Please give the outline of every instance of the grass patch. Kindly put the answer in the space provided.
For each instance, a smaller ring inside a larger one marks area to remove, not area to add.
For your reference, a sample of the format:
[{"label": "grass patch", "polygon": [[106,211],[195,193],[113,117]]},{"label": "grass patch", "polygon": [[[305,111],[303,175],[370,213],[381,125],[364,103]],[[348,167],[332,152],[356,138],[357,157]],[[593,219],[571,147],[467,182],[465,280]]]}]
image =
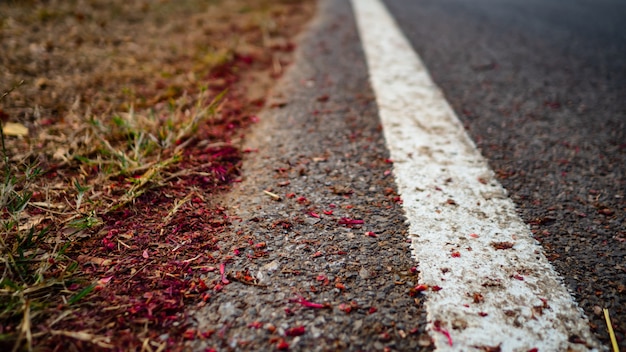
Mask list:
[{"label": "grass patch", "polygon": [[[261,104],[249,101],[249,90],[260,82],[245,79],[247,71],[270,76],[280,74],[275,68],[286,65],[292,46],[284,45],[311,12],[311,4],[247,0],[211,1],[191,0],[150,2],[113,0],[81,1],[42,0],[0,2],[0,117],[2,121],[0,181],[0,350],[43,348],[84,349],[138,346],[152,338],[154,349],[180,342],[179,329],[171,325],[172,318],[184,315],[185,305],[200,296],[198,277],[184,280],[181,263],[175,264],[170,250],[182,255],[202,249],[213,240],[206,234],[226,224],[211,217],[221,217],[223,210],[213,208],[210,199],[236,177],[240,157],[237,145],[243,129]],[[143,302],[146,292],[172,289],[178,286],[176,305],[157,293],[147,308]],[[170,341],[154,343],[155,336],[171,333]],[[148,271],[168,273],[157,281]],[[210,226],[201,237],[198,227]],[[266,81],[255,90],[268,89]],[[167,231],[180,233],[174,239]],[[209,258],[194,258],[197,264]]]}]

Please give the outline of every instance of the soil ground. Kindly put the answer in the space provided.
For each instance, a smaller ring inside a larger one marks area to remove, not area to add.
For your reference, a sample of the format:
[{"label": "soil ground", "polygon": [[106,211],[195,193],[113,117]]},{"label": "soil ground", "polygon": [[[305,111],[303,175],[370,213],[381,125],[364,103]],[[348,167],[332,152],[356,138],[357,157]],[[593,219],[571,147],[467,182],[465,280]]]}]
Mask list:
[{"label": "soil ground", "polygon": [[218,200],[238,180],[242,154],[241,144],[246,127],[257,121],[256,113],[264,106],[267,92],[291,60],[295,36],[313,14],[314,1],[279,0],[177,1],[96,0],[82,1],[32,1],[0,1],[0,116],[3,120],[0,256],[0,348],[8,350],[54,350],[63,351],[105,349],[155,351],[183,349],[183,341],[208,338],[194,329],[188,318],[188,310],[209,300],[219,284],[204,280],[206,273],[223,271],[229,255],[212,255],[220,246],[230,220]]}]

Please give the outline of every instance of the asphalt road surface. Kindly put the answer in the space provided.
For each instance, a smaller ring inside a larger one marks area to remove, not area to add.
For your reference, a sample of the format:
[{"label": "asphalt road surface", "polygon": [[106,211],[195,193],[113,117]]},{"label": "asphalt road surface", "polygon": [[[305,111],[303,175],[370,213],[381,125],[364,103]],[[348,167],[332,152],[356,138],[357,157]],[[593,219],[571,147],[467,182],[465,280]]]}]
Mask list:
[{"label": "asphalt road surface", "polygon": [[[383,134],[376,97],[368,79],[368,67],[349,0],[321,0],[318,15],[300,43],[295,63],[285,75],[245,145],[250,152],[244,162],[242,181],[226,202],[236,222],[231,243],[222,247],[227,252],[245,242],[258,244],[258,251],[235,254],[226,269],[232,282],[194,315],[200,330],[219,329],[212,338],[195,344],[193,349],[246,350],[286,349],[303,351],[358,350],[432,351],[432,336],[451,336],[450,344],[465,327],[453,321],[451,328],[428,321],[424,302],[438,287],[420,287],[419,262],[411,256],[411,240]],[[384,0],[386,4],[497,176],[548,257],[590,320],[592,331],[605,347],[611,346],[601,309],[608,308],[622,350],[626,331],[626,189],[626,4],[606,1],[571,1],[563,4],[547,1]],[[472,350],[498,351],[498,346],[473,346]],[[483,296],[469,296],[470,303],[480,304]],[[587,348],[578,341],[571,341],[583,351]],[[535,314],[551,307],[535,307]]]},{"label": "asphalt road surface", "polygon": [[521,216],[531,227],[550,259],[589,318],[592,329],[606,346],[610,345],[601,307],[609,309],[622,351],[626,346],[626,140],[626,3],[619,1],[575,1],[479,0],[470,2],[453,0],[384,0],[386,4],[474,140],[519,208]]}]

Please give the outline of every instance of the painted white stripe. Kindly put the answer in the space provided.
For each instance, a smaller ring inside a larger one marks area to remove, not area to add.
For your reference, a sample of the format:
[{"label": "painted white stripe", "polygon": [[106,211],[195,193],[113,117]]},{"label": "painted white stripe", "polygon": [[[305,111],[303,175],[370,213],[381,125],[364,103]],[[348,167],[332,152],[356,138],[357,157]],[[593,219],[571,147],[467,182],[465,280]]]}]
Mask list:
[{"label": "painted white stripe", "polygon": [[[370,72],[370,80],[375,92],[386,139],[394,164],[394,172],[410,226],[413,254],[419,265],[421,283],[429,286],[426,304],[429,331],[439,351],[482,351],[485,346],[500,346],[503,351],[529,351],[536,347],[538,351],[585,351],[599,348],[588,327],[586,319],[545,257],[541,248],[532,237],[528,227],[517,215],[514,205],[463,128],[455,114],[432,80],[423,64],[379,0],[352,0]],[[579,336],[588,346],[567,341],[575,335]],[[451,347],[442,330],[448,331],[453,343]]]}]

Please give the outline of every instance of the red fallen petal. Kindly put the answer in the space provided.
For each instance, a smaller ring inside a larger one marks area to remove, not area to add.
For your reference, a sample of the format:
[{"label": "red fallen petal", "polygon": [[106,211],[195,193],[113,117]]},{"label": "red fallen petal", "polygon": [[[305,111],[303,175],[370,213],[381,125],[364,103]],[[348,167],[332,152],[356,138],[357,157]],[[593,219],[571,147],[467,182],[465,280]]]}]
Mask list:
[{"label": "red fallen petal", "polygon": [[445,329],[441,328],[440,323],[439,321],[435,321],[433,330],[441,333],[445,335],[446,337],[450,346],[453,346],[453,342],[450,333]]},{"label": "red fallen petal", "polygon": [[266,243],[265,242],[262,242],[258,243],[254,246],[257,248],[264,248],[266,247]]},{"label": "red fallen petal", "polygon": [[312,211],[308,213],[310,214],[309,215],[316,218],[320,218],[320,215]]},{"label": "red fallen petal", "polygon": [[416,273],[417,271],[417,267],[413,266],[415,267],[411,267],[410,270],[411,273]]},{"label": "red fallen petal", "polygon": [[368,311],[368,314],[372,314],[376,312],[377,312],[377,308],[375,307],[370,307]]},{"label": "red fallen petal", "polygon": [[150,258],[149,257],[148,251],[146,250],[144,250],[142,254],[142,257],[146,259]]},{"label": "red fallen petal", "polygon": [[300,336],[304,334],[305,334],[305,327],[303,326],[296,326],[298,327],[291,328],[286,330],[285,333],[286,336]]},{"label": "red fallen petal", "polygon": [[99,280],[98,279],[98,284],[103,285],[107,284],[113,277],[114,276],[110,276],[108,277],[103,278]]},{"label": "red fallen petal", "polygon": [[357,219],[353,219],[342,217],[338,222],[343,225],[353,225],[364,224],[364,221],[362,220]]},{"label": "red fallen petal", "polygon": [[470,237],[475,238],[479,238],[479,235],[478,235],[474,233],[473,233],[469,235]]},{"label": "red fallen petal", "polygon": [[451,255],[452,257],[457,258],[461,256],[460,252],[456,251],[452,252]]},{"label": "red fallen petal", "polygon": [[329,207],[334,209],[335,207],[336,209],[336,205],[332,203],[328,205],[330,206]]},{"label": "red fallen petal", "polygon": [[289,344],[285,341],[281,339],[282,340],[279,340],[276,346],[277,349],[280,350],[288,350],[289,348]]},{"label": "red fallen petal", "polygon": [[216,284],[213,289],[214,289],[215,292],[218,292],[222,290],[223,288],[223,286],[219,284]]},{"label": "red fallen petal", "polygon": [[262,327],[263,325],[262,323],[258,321],[255,321],[248,324],[249,329],[250,328],[253,328],[258,329]]},{"label": "red fallen petal", "polygon": [[[214,330],[208,330],[199,334],[204,339],[210,338],[215,332]],[[214,351],[216,350],[210,349],[205,350],[208,351]]]},{"label": "red fallen petal", "polygon": [[346,288],[344,284],[340,283],[336,283],[335,286],[337,288],[341,290],[345,290]]},{"label": "red fallen petal", "polygon": [[416,290],[414,291],[422,292],[427,290],[428,289],[428,285],[423,284],[419,284],[421,285],[417,285],[414,289]]},{"label": "red fallen petal", "polygon": [[307,201],[309,200],[305,197],[302,197],[302,196],[298,198],[297,201],[297,202],[301,204],[309,202]]},{"label": "red fallen petal", "polygon": [[524,279],[524,277],[518,274],[513,275],[514,278],[518,280],[523,281]]},{"label": "red fallen petal", "polygon": [[300,304],[305,307],[319,309],[328,307],[327,306],[327,305],[316,303],[311,302],[307,300],[303,297],[301,296],[297,296],[299,297],[295,300],[290,300],[291,302],[295,302]]},{"label": "red fallen petal", "polygon": [[225,276],[225,263],[221,263],[220,266],[220,270],[221,280],[224,285],[228,284],[230,283],[228,279]]},{"label": "red fallen petal", "polygon": [[187,339],[189,340],[194,339],[195,335],[196,335],[196,331],[193,329],[187,329],[183,334],[183,338]]},{"label": "red fallen petal", "polygon": [[317,281],[322,281],[326,280],[326,276],[322,275],[318,275],[316,278]]},{"label": "red fallen petal", "polygon": [[431,290],[437,292],[435,291],[440,291],[442,288],[439,286],[435,286],[437,285],[433,286],[432,285]]},{"label": "red fallen petal", "polygon": [[367,234],[367,236],[376,238],[377,236],[375,233],[370,231],[370,232],[365,233]]},{"label": "red fallen petal", "polygon": [[290,199],[293,198],[295,198],[296,194],[294,193],[290,193],[286,194],[286,197]]},{"label": "red fallen petal", "polygon": [[333,211],[331,210],[326,210],[322,212],[326,215],[333,215]]},{"label": "red fallen petal", "polygon": [[347,304],[342,303],[340,304],[339,304],[338,308],[346,313],[350,313],[352,309],[352,307],[351,306]]},{"label": "red fallen petal", "polygon": [[529,352],[538,352],[539,351],[538,348],[533,348],[529,350],[527,351]]},{"label": "red fallen petal", "polygon": [[233,251],[234,255],[239,255],[240,254],[240,250],[238,249],[234,249]]},{"label": "red fallen petal", "polygon": [[488,315],[488,313],[484,312],[479,312],[478,315],[482,317],[484,317]]},{"label": "red fallen petal", "polygon": [[312,257],[315,258],[319,257],[323,255],[320,251],[316,252],[315,252]]}]

